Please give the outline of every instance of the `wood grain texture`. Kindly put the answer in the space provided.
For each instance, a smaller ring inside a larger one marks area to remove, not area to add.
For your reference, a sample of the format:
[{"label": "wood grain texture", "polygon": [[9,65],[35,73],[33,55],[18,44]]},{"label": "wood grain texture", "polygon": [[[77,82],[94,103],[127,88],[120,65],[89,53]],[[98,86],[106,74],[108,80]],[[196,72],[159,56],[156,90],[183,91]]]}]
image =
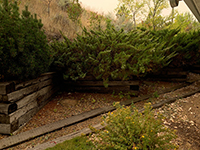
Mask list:
[{"label": "wood grain texture", "polygon": [[[41,144],[37,145],[33,148],[29,148],[28,150],[44,150],[48,148],[53,147],[57,144],[62,143],[67,140],[70,140],[74,138],[83,135],[81,134],[87,135],[93,132],[89,129],[91,128],[85,128],[81,130],[80,130],[64,136],[60,137],[57,138],[51,141]],[[98,130],[105,128],[106,127],[101,125],[101,124],[97,124],[92,127]]]},{"label": "wood grain texture", "polygon": [[33,101],[36,101],[39,97],[44,95],[49,92],[50,92],[53,87],[53,85],[49,85],[49,86],[43,88],[38,91],[35,92],[27,96],[16,102],[18,109],[22,108],[23,107],[29,103]]},{"label": "wood grain texture", "polygon": [[15,85],[15,90],[18,90],[31,85],[36,84],[43,81],[50,79],[52,79],[55,74],[55,72],[51,72],[47,73],[40,75],[41,76],[35,79],[30,80],[25,82],[20,83]]},{"label": "wood grain texture", "polygon": [[[69,82],[66,81],[65,84],[67,84],[75,86],[104,86],[103,81],[81,81],[71,82],[67,81]],[[122,86],[135,85],[139,85],[139,80],[134,80],[136,81],[109,81],[108,84],[110,86]]]},{"label": "wood grain texture", "polygon": [[31,109],[35,107],[37,107],[37,101],[34,101],[32,102],[20,109],[19,109],[16,111],[8,115],[2,114],[0,114],[0,123],[5,124],[9,124],[13,122],[19,118],[23,115],[25,114]]},{"label": "wood grain texture", "polygon": [[2,82],[4,83],[0,83],[0,93],[1,95],[5,95],[15,90],[15,86],[14,82]]},{"label": "wood grain texture", "polygon": [[15,91],[11,93],[7,94],[7,96],[3,97],[3,101],[14,102],[21,99],[27,95],[36,91],[42,88],[43,87],[47,86],[48,85],[52,84],[52,79],[51,79],[44,81],[40,82],[37,84],[32,85],[19,90]]},{"label": "wood grain texture", "polygon": [[52,91],[50,91],[44,95],[43,95],[38,98],[37,97],[37,102],[39,109],[41,108],[49,102],[51,97],[59,90],[59,87],[54,87],[50,90]]},{"label": "wood grain texture", "polygon": [[0,133],[4,134],[8,134],[11,133],[11,124],[0,124]]},{"label": "wood grain texture", "polygon": [[72,125],[73,124],[84,120],[92,116],[96,116],[100,114],[104,113],[108,111],[111,111],[115,109],[114,107],[104,107],[106,108],[102,108],[88,112],[86,112],[82,114],[65,119],[54,123],[48,124],[44,126],[27,131],[17,135],[2,139],[1,141],[0,139],[0,149],[1,149],[17,144],[22,142],[33,138],[44,134],[48,133],[66,126]]},{"label": "wood grain texture", "polygon": [[4,103],[0,103],[0,113],[7,114],[7,115],[12,113],[17,110],[17,104],[15,103],[6,104]]}]

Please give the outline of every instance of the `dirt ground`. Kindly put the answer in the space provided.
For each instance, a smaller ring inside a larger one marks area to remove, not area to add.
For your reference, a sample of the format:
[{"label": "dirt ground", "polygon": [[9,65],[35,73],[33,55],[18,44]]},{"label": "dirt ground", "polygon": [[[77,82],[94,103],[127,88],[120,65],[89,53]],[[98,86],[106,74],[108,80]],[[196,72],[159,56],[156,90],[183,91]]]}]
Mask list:
[{"label": "dirt ground", "polygon": [[[54,98],[33,117],[17,134],[50,123],[75,115],[101,107],[107,106],[111,106],[114,102],[119,101],[123,101],[129,98],[126,94],[109,94],[87,93],[79,93],[59,92]],[[179,150],[200,150],[200,93],[196,93],[196,94],[186,98],[178,99],[174,103],[166,105],[154,111],[163,113],[166,117],[164,124],[170,128],[178,130],[177,131],[178,138],[174,142],[179,145]],[[157,81],[152,81],[150,82],[145,82],[141,83],[139,96],[147,94],[153,93],[154,97],[145,101],[139,102],[135,104],[137,108],[142,108],[145,102],[150,102],[153,104],[168,98],[176,97],[199,88],[200,88],[200,81],[196,82],[189,86],[161,95],[156,95],[159,91],[176,86],[182,83],[165,82]],[[62,128],[62,129],[42,136],[16,146],[7,149],[12,150],[27,149],[41,143],[47,142],[59,137],[87,127],[90,125],[94,125],[101,122],[101,116],[96,117],[69,127]],[[195,74],[190,74],[188,78],[193,79],[200,79],[200,76]],[[0,139],[8,137],[7,135],[0,135]]]}]

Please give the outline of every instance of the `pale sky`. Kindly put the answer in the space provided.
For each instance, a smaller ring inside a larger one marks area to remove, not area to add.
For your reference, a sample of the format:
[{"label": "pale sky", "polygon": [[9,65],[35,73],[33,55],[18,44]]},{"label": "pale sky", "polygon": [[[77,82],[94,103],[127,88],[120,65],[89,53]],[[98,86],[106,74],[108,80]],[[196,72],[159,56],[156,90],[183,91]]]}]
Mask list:
[{"label": "pale sky", "polygon": [[[85,7],[91,9],[93,11],[101,13],[104,12],[104,14],[108,14],[106,13],[110,12],[114,13],[114,9],[117,7],[118,1],[119,0],[80,0],[78,1],[82,2],[83,7]],[[190,11],[186,4],[184,3],[186,2],[180,1],[179,4],[179,6],[174,9],[176,9],[181,13],[186,12],[190,12]],[[170,11],[171,10],[166,10],[162,13],[164,14],[168,14]]]}]

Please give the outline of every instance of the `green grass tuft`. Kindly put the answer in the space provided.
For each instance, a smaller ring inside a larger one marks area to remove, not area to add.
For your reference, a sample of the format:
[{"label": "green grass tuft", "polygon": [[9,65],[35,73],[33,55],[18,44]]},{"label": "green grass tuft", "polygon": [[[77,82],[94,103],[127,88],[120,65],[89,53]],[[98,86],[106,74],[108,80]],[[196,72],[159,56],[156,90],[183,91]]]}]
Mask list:
[{"label": "green grass tuft", "polygon": [[80,136],[75,138],[74,138],[70,140],[68,140],[62,143],[58,144],[54,147],[46,149],[47,150],[94,150],[96,149],[92,142],[87,140],[89,139],[85,136]]}]

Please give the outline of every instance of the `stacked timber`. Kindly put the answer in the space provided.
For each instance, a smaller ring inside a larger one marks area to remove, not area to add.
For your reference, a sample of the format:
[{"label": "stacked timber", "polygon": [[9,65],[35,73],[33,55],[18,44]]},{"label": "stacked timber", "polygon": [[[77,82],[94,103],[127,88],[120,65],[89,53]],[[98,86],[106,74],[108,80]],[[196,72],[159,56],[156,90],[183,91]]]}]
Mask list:
[{"label": "stacked timber", "polygon": [[192,65],[191,67],[190,65],[189,71],[191,72],[200,74],[200,65]]},{"label": "stacked timber", "polygon": [[21,83],[12,82],[8,82],[0,83],[0,133],[3,134],[10,134],[17,130],[26,123],[48,102],[50,98],[58,89],[56,85],[53,81],[56,74],[54,73],[46,73],[35,79]]},{"label": "stacked timber", "polygon": [[183,82],[187,81],[188,71],[184,68],[183,68],[168,67],[164,68],[159,71],[158,72],[147,75],[145,78],[152,80],[168,81],[171,82]]},{"label": "stacked timber", "polygon": [[109,81],[108,83],[108,87],[105,87],[103,81],[99,80],[96,80],[94,77],[90,76],[86,76],[85,78],[77,80],[78,81],[66,81],[65,84],[65,90],[71,91],[76,92],[74,91],[81,92],[87,92],[104,93],[114,93],[125,92],[131,94],[129,95],[137,96],[139,92],[139,81],[140,80],[136,79],[129,81]]}]

